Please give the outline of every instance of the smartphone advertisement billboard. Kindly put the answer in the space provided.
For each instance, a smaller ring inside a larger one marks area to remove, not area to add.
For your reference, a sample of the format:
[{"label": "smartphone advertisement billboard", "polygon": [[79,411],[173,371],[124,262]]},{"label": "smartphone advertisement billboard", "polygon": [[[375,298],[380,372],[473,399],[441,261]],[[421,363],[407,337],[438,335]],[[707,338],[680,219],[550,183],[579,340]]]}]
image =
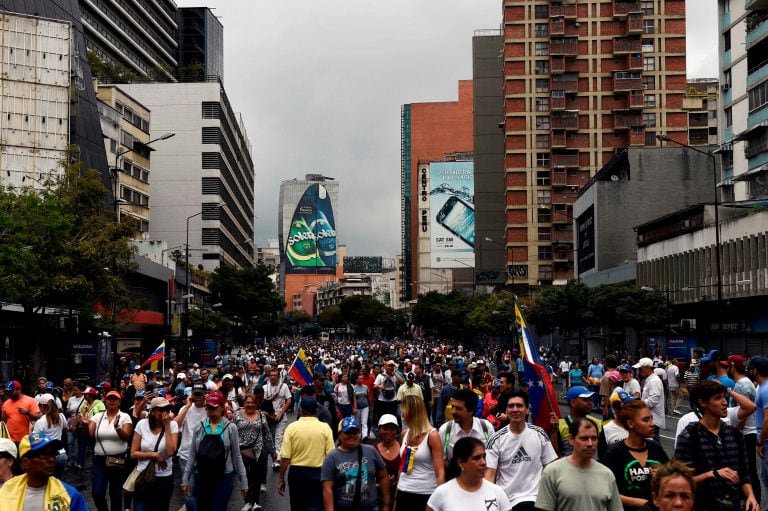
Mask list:
[{"label": "smartphone advertisement billboard", "polygon": [[293,274],[319,273],[330,274],[335,273],[337,257],[336,252],[336,236],[334,215],[330,197],[325,186],[317,183],[308,187],[302,196],[297,205],[291,221],[285,248],[286,262],[286,273]]},{"label": "smartphone advertisement billboard", "polygon": [[475,225],[473,167],[473,161],[458,161],[454,162],[430,162],[430,256],[432,268],[451,268],[474,267]]}]

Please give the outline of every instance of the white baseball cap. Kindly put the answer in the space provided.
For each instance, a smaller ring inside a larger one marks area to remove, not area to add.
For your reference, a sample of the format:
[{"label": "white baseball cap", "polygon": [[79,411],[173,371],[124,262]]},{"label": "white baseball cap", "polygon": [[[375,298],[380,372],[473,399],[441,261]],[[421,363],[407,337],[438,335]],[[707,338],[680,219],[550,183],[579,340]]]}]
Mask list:
[{"label": "white baseball cap", "polygon": [[378,424],[379,428],[380,427],[386,424],[392,424],[396,426],[398,426],[398,422],[396,417],[394,415],[390,414],[383,414],[380,418]]},{"label": "white baseball cap", "polygon": [[647,357],[642,357],[637,363],[632,366],[633,368],[638,369],[642,367],[653,367],[653,360]]}]

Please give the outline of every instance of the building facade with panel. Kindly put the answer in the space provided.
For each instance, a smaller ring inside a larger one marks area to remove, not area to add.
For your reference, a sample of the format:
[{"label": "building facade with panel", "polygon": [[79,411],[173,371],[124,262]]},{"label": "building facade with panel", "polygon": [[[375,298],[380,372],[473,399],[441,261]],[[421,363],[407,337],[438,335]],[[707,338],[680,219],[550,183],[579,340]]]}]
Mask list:
[{"label": "building facade with panel", "polygon": [[573,220],[572,206],[580,188],[622,148],[656,144],[655,135],[663,133],[683,143],[688,143],[687,113],[682,110],[686,81],[685,0],[541,1],[505,0],[503,19],[504,55],[505,235],[507,274],[526,275],[515,279],[521,294],[541,286],[562,283],[574,277]]},{"label": "building facade with panel", "polygon": [[223,58],[223,26],[212,10],[206,7],[183,7],[178,10],[179,29],[178,34],[179,47],[178,52],[178,65],[181,71],[191,72],[195,67],[205,76],[218,76],[223,80],[224,63]]},{"label": "building facade with panel", "polygon": [[167,241],[172,248],[185,246],[187,220],[189,224],[190,265],[210,271],[225,263],[241,267],[250,266],[253,260],[254,188],[254,167],[251,147],[241,116],[233,110],[221,82],[217,80],[183,83],[124,84],[119,87],[153,112],[150,138],[155,139],[166,133],[175,133],[174,138],[153,143],[150,208],[152,212],[152,238]]}]

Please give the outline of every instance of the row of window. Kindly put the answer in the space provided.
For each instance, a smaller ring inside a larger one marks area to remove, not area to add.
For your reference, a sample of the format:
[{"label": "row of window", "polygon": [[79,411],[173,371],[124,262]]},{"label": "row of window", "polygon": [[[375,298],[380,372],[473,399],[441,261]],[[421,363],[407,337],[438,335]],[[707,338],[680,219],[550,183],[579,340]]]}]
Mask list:
[{"label": "row of window", "polygon": [[130,108],[117,101],[115,103],[115,108],[122,116],[124,120],[148,134],[150,133],[150,125],[149,120],[145,119]]},{"label": "row of window", "polygon": [[[655,12],[655,6],[656,0],[642,0],[640,4],[643,15],[653,15]],[[538,19],[544,19],[549,18],[549,5],[534,5],[534,17]]]},{"label": "row of window", "polygon": [[754,88],[748,91],[749,107],[750,111],[760,108],[768,103],[768,81],[765,81],[760,84]]},{"label": "row of window", "polygon": [[143,182],[148,183],[149,181],[149,171],[137,165],[129,160],[123,160],[123,170],[126,174],[131,176]]},{"label": "row of window", "polygon": [[149,206],[149,196],[131,188],[125,186],[121,186],[121,197],[130,203],[141,206]]},{"label": "row of window", "polygon": [[135,153],[143,157],[148,159],[150,156],[148,147],[140,140],[136,139],[133,135],[127,132],[121,130],[121,141],[122,145],[130,149]]}]

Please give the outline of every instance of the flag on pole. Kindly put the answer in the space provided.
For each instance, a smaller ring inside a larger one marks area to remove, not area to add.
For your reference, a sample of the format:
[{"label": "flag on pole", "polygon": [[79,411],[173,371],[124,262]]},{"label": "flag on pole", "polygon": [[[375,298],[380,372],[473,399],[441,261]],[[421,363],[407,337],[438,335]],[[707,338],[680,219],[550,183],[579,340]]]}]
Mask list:
[{"label": "flag on pole", "polygon": [[164,340],[141,366],[143,368],[149,365],[151,370],[153,371],[157,370],[158,364],[160,361],[164,360],[165,354],[165,343]]},{"label": "flag on pole", "polygon": [[520,376],[521,384],[527,385],[530,405],[530,411],[533,423],[548,432],[551,431],[550,415],[553,411],[559,418],[559,408],[554,388],[550,377],[539,356],[538,352],[535,348],[521,310],[515,301],[516,334],[518,337],[520,354],[524,364],[524,375]]},{"label": "flag on pole", "polygon": [[313,380],[312,374],[303,348],[300,348],[288,372],[289,376],[302,386],[306,386],[312,384]]}]

